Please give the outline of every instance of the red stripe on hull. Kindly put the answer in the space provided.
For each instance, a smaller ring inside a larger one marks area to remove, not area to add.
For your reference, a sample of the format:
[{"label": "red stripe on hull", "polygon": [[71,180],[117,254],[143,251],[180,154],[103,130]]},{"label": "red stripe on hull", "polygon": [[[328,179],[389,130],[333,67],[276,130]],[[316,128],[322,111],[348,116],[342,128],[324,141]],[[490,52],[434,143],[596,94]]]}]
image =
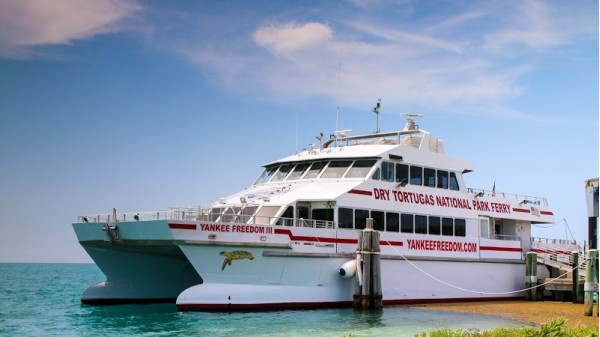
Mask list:
[{"label": "red stripe on hull", "polygon": [[[353,301],[341,301],[339,302],[298,302],[276,303],[237,304],[177,304],[177,309],[181,311],[261,311],[290,309],[313,309],[324,308],[347,307],[353,307]],[[415,299],[397,299],[383,300],[384,305],[418,304],[433,303],[473,302],[506,301],[522,300],[524,296],[515,296],[511,297],[489,297],[467,298],[437,298]]]},{"label": "red stripe on hull", "polygon": [[484,246],[480,246],[480,250],[485,251],[494,251],[513,252],[522,252],[522,249],[520,248],[502,247]]},{"label": "red stripe on hull", "polygon": [[197,226],[198,225],[192,224],[184,224],[170,223],[169,226],[172,229],[177,229],[192,230],[196,230]]},{"label": "red stripe on hull", "polygon": [[541,211],[539,212],[543,215],[551,215],[552,217],[553,213],[554,212],[548,211]]},{"label": "red stripe on hull", "polygon": [[[293,234],[291,230],[275,228],[274,230],[274,234],[281,234],[288,235],[289,239],[295,241],[319,242],[322,243],[355,244],[359,243],[357,239],[352,239],[334,238],[324,237],[302,236],[297,236]],[[403,242],[397,241],[393,241],[381,240],[380,244],[384,245],[395,246],[403,246]]]},{"label": "red stripe on hull", "polygon": [[311,309],[324,308],[347,307],[352,307],[352,301],[342,301],[340,302],[295,302],[273,303],[240,304],[177,304],[177,309],[181,311],[263,311],[289,309]]},{"label": "red stripe on hull", "polygon": [[134,304],[144,304],[167,303],[176,303],[176,298],[107,298],[89,299],[85,299],[81,298],[81,303],[89,305],[111,305]]},{"label": "red stripe on hull", "polygon": [[530,213],[530,210],[529,209],[513,208],[514,213],[515,212],[526,213]]},{"label": "red stripe on hull", "polygon": [[399,241],[392,241],[384,240],[380,240],[380,245],[398,246],[403,246],[403,242]]},{"label": "red stripe on hull", "polygon": [[348,193],[353,194],[365,195],[372,196],[373,193],[371,191],[367,191],[363,190],[351,189],[353,190],[348,191]]},{"label": "red stripe on hull", "polygon": [[327,243],[338,243],[355,244],[359,243],[357,239],[350,239],[332,238],[324,237],[302,236],[297,236],[292,233],[291,230],[275,228],[274,230],[274,234],[287,234],[291,240],[298,241],[318,242]]}]

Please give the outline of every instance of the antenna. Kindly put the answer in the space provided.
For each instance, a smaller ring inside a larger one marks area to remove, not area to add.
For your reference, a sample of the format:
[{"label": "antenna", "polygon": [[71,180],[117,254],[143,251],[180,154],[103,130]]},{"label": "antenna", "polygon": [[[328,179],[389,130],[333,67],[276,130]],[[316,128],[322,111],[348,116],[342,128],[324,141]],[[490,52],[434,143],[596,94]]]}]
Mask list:
[{"label": "antenna", "polygon": [[407,118],[407,121],[404,128],[404,131],[417,130],[419,130],[419,126],[416,124],[415,123],[415,118],[419,117],[423,117],[422,116],[421,114],[413,114],[403,113],[399,115]]},{"label": "antenna", "polygon": [[372,111],[377,115],[376,129],[375,133],[379,133],[380,132],[379,123],[379,119],[380,105],[381,99],[379,99],[376,105],[373,109]]},{"label": "antenna", "polygon": [[298,146],[299,128],[299,111],[297,111],[296,120],[296,155],[298,152]]},{"label": "antenna", "polygon": [[335,130],[338,130],[339,128],[339,108],[340,100],[341,72],[341,60],[338,65],[338,84],[337,93],[336,112],[336,121]]}]

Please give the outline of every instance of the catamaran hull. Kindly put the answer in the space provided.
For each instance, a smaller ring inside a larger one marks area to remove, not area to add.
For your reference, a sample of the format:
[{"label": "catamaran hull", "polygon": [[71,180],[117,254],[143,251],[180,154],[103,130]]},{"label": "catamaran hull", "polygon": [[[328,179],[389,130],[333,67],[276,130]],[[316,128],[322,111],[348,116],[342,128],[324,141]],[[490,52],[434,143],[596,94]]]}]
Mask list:
[{"label": "catamaran hull", "polygon": [[[339,275],[339,268],[353,258],[347,254],[290,254],[283,250],[271,250],[253,247],[238,248],[213,246],[181,246],[184,253],[203,277],[205,283],[188,288],[179,295],[176,302],[179,310],[236,310],[352,306],[355,278],[344,278]],[[405,260],[398,257],[382,256],[381,265],[383,303],[391,304],[461,301],[507,300],[522,298],[523,295],[525,267],[522,261],[477,261],[465,259],[446,260],[420,259]],[[237,253],[240,259],[227,261],[224,252]]]},{"label": "catamaran hull", "polygon": [[166,221],[149,221],[144,223],[134,222],[119,222],[116,239],[112,241],[103,224],[78,223],[73,226],[82,246],[106,276],[106,281],[100,282],[91,286],[84,291],[81,297],[81,303],[92,304],[153,303],[166,302],[174,302],[179,294],[184,290],[194,285],[202,283],[202,279],[179,248],[174,242]]}]

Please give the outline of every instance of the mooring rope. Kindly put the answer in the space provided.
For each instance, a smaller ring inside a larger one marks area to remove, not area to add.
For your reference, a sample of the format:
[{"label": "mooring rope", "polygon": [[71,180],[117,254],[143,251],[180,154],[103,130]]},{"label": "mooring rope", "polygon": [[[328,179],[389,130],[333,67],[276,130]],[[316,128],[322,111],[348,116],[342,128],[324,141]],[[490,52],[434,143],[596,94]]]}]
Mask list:
[{"label": "mooring rope", "polygon": [[[476,293],[484,295],[504,295],[509,294],[518,293],[541,287],[547,284],[551,283],[564,276],[583,265],[585,259],[582,259],[580,263],[576,266],[562,274],[543,283],[538,285],[513,291],[501,292],[488,292],[464,288],[447,282],[431,274],[419,267],[411,261],[395,247],[391,246],[393,250],[409,264],[420,272],[434,280],[440,283],[453,288],[463,291],[472,293]],[[382,240],[389,241],[384,238],[383,232],[379,232],[381,233]]]}]

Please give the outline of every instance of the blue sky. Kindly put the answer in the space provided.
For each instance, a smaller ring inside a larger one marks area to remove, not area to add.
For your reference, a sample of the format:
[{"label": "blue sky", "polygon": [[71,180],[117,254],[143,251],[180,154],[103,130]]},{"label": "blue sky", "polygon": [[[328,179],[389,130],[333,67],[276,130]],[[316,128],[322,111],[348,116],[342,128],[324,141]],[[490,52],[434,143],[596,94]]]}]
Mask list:
[{"label": "blue sky", "polygon": [[419,125],[446,141],[446,153],[471,160],[476,170],[465,177],[469,187],[491,189],[495,180],[498,191],[547,197],[559,223],[547,232],[535,230],[533,235],[566,238],[565,221],[578,241],[588,237],[583,180],[598,176],[598,1],[403,1],[379,0],[331,1],[168,1],[4,0],[0,2],[0,243],[0,262],[91,262],[77,241],[70,225],[78,215],[95,213],[146,211],[207,203],[247,186],[260,174],[260,165],[306,147],[320,131],[329,135],[337,126],[360,134],[375,130],[375,119],[370,110],[381,99],[381,130],[388,131],[403,128],[400,113],[424,113]]}]

